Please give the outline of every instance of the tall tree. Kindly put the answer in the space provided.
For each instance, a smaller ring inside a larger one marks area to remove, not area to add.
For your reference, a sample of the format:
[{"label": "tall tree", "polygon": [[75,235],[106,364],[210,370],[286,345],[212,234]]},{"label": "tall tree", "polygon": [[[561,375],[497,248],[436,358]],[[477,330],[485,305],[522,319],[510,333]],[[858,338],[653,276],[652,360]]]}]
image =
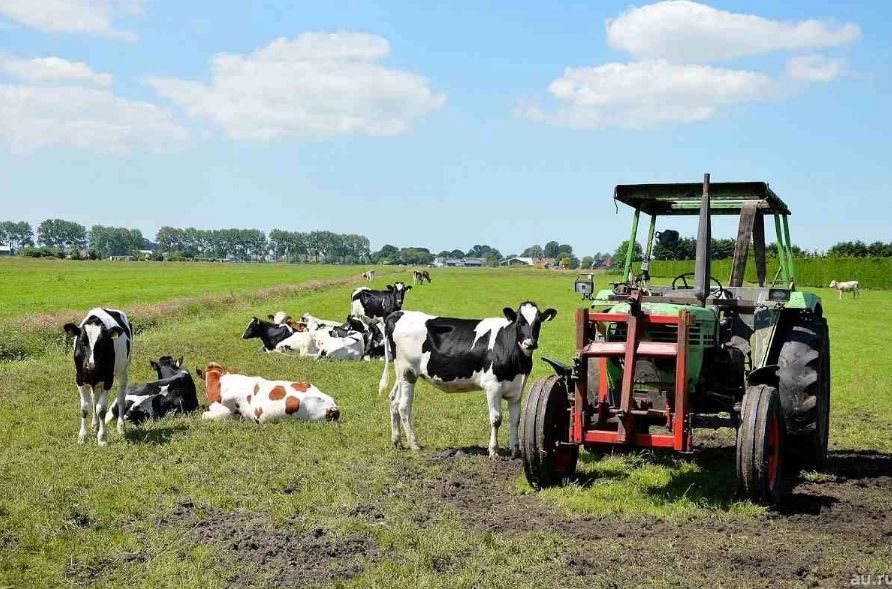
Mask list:
[{"label": "tall tree", "polygon": [[560,252],[560,244],[555,241],[550,241],[545,244],[543,251],[545,257],[550,258],[557,258]]},{"label": "tall tree", "polygon": [[60,219],[46,219],[38,226],[37,233],[38,244],[48,247],[62,248],[69,251],[83,249],[87,244],[87,235],[86,228],[78,223]]},{"label": "tall tree", "polygon": [[539,245],[533,245],[527,248],[519,255],[522,257],[541,258],[544,256],[544,252],[543,248]]},{"label": "tall tree", "polygon": [[30,224],[24,221],[17,222],[13,221],[4,221],[0,223],[0,243],[4,243],[10,247],[13,254],[21,248],[33,245],[33,233]]}]

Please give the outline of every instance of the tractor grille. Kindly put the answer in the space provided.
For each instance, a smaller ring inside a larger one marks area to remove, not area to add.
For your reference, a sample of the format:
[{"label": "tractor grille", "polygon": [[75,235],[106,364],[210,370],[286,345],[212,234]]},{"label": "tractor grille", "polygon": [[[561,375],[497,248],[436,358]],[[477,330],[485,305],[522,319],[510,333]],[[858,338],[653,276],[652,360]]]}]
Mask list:
[{"label": "tractor grille", "polygon": [[[677,325],[668,325],[657,324],[648,326],[644,333],[644,339],[649,341],[671,343],[676,342],[678,337],[678,330]],[[689,345],[701,345],[707,347],[715,346],[715,336],[711,333],[704,334],[699,323],[694,323],[689,328],[689,335],[688,337]],[[608,326],[607,336],[606,341],[626,341],[628,328],[627,323],[613,323]]]}]

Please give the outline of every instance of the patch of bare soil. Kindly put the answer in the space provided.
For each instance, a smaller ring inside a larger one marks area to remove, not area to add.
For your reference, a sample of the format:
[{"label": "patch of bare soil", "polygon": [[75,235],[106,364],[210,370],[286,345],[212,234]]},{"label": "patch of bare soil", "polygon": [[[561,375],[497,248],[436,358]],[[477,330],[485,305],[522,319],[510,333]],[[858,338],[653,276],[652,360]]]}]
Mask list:
[{"label": "patch of bare soil", "polygon": [[[566,575],[582,582],[587,578],[621,586],[651,584],[655,578],[670,584],[701,584],[704,577],[721,579],[729,586],[847,586],[854,573],[892,573],[892,562],[885,571],[869,571],[862,563],[878,562],[874,552],[887,549],[892,543],[892,455],[868,452],[834,452],[817,482],[799,482],[786,504],[758,518],[717,518],[706,515],[683,520],[610,517],[571,517],[542,502],[537,495],[518,495],[514,490],[516,478],[523,472],[520,460],[488,459],[480,449],[466,448],[441,453],[430,458],[444,467],[441,476],[425,484],[433,495],[453,508],[467,527],[505,533],[553,531],[566,539]],[[722,459],[713,453],[733,454],[733,448],[707,448],[706,461]]]},{"label": "patch of bare soil", "polygon": [[[190,533],[197,542],[216,544],[222,548],[238,562],[248,566],[231,581],[232,586],[250,586],[261,575],[268,575],[275,586],[284,587],[349,580],[362,572],[367,563],[379,560],[383,555],[373,538],[362,535],[341,535],[324,528],[303,529],[298,520],[286,521],[282,526],[273,526],[264,516],[252,513],[215,511],[208,516],[192,523]],[[172,520],[190,516],[191,505],[186,501],[186,509],[179,507],[174,510]]]}]

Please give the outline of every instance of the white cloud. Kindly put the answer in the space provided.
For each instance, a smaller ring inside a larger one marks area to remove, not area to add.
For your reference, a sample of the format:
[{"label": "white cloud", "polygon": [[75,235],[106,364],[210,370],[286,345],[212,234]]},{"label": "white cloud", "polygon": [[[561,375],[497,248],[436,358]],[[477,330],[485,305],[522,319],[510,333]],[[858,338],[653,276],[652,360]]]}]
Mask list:
[{"label": "white cloud", "polygon": [[69,61],[58,57],[49,57],[28,59],[0,52],[0,73],[33,82],[65,82],[84,83],[101,86],[107,86],[111,84],[113,77],[109,74],[94,72],[86,63]]},{"label": "white cloud", "polygon": [[101,36],[113,39],[128,41],[135,41],[137,36],[134,32],[117,30],[113,25],[113,17],[118,14],[136,15],[142,12],[143,0],[0,0],[0,14],[23,25],[47,32],[72,33],[80,33]]},{"label": "white cloud", "polygon": [[610,63],[595,67],[567,68],[562,76],[550,83],[549,92],[559,104],[555,112],[547,112],[534,105],[521,109],[520,114],[535,121],[580,128],[599,128],[607,126],[630,128],[646,128],[669,122],[690,123],[710,118],[723,108],[739,103],[776,98],[780,91],[775,81],[769,76],[757,72],[726,69],[703,65],[681,65],[660,60],[629,63]]},{"label": "white cloud", "polygon": [[789,76],[795,80],[809,82],[826,82],[830,81],[838,76],[842,69],[842,61],[838,59],[834,59],[819,55],[804,55],[802,56],[794,56],[786,63],[786,70]]},{"label": "white cloud", "polygon": [[145,81],[192,116],[211,120],[224,128],[234,138],[260,141],[281,138],[322,138],[340,134],[395,135],[407,132],[413,120],[439,108],[445,103],[445,95],[431,91],[425,78],[416,74],[382,66],[376,63],[390,54],[390,47],[386,39],[371,34],[339,32],[335,33],[305,33],[294,39],[277,39],[265,47],[247,55],[217,54],[212,61],[210,83],[170,78],[150,78]]},{"label": "white cloud", "polygon": [[781,50],[797,50],[834,47],[853,42],[860,37],[860,27],[855,23],[834,24],[813,20],[790,22],[771,20],[757,15],[724,11],[702,4],[685,0],[672,0],[629,9],[618,17],[607,21],[607,41],[611,47],[625,51],[639,59],[666,59],[679,62],[701,63]]},{"label": "white cloud", "polygon": [[0,85],[0,137],[5,139],[14,153],[28,153],[43,147],[58,145],[93,149],[104,152],[120,152],[135,148],[164,150],[185,139],[188,133],[173,120],[171,113],[151,103],[129,100],[116,95],[108,89],[71,86],[54,87],[21,85]]}]

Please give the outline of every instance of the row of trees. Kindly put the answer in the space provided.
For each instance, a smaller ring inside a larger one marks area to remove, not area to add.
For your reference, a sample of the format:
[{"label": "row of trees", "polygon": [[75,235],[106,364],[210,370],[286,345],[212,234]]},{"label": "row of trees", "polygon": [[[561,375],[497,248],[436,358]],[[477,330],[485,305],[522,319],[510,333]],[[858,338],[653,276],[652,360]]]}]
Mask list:
[{"label": "row of trees", "polygon": [[867,244],[859,240],[855,241],[838,242],[827,251],[827,255],[833,257],[892,257],[892,242],[884,242],[878,241]]},{"label": "row of trees", "polygon": [[[168,258],[216,258],[257,259],[271,255],[276,259],[301,262],[330,262],[421,265],[430,264],[435,257],[456,258],[470,257],[483,259],[485,264],[495,266],[503,259],[501,252],[490,245],[478,244],[466,251],[456,249],[435,254],[424,247],[399,247],[389,244],[371,253],[369,239],[359,234],[340,234],[328,231],[301,232],[274,229],[267,235],[258,229],[211,229],[163,227],[156,234],[157,245],[146,239],[138,229],[94,225],[88,230],[82,224],[62,219],[46,219],[38,225],[35,232],[26,221],[0,221],[0,244],[8,245],[14,253],[36,245],[60,253],[81,254],[86,252],[92,257],[102,258],[134,254],[139,250],[153,250]],[[550,241],[542,245],[531,245],[518,255],[523,257],[555,259],[562,268],[597,268],[608,264],[612,258],[613,265],[623,264],[626,256],[627,241],[622,241],[613,253],[598,253],[578,258],[569,244]],[[892,242],[845,241],[836,243],[825,254],[831,257],[892,257]],[[688,260],[696,257],[696,238],[685,236],[670,246],[656,244],[652,253],[655,260]],[[718,260],[733,257],[734,239],[712,239],[712,258]],[[821,253],[804,250],[794,245],[793,250],[796,257],[818,257]],[[642,244],[635,242],[633,252],[634,260],[639,261],[643,255]],[[775,243],[766,248],[768,257],[776,256]]]}]

